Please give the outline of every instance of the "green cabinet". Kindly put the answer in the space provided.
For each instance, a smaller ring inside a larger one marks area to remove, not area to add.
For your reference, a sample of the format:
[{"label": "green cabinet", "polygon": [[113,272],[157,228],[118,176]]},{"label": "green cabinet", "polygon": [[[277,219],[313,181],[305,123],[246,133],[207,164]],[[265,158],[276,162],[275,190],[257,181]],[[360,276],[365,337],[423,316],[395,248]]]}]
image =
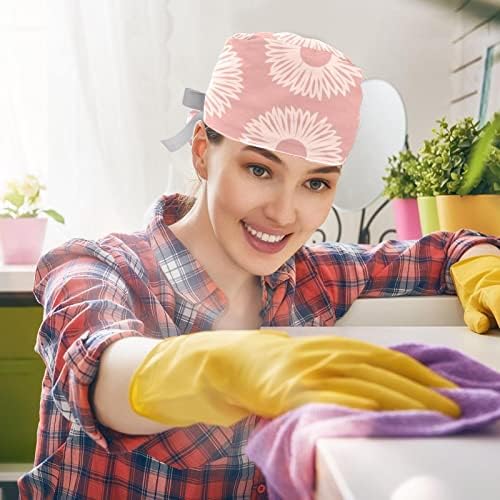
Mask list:
[{"label": "green cabinet", "polygon": [[9,299],[7,307],[4,300],[0,300],[0,462],[19,462],[28,463],[33,461],[36,441],[36,431],[38,423],[41,389],[44,370],[44,365],[38,354],[34,352],[36,336],[42,320],[42,307],[33,304],[15,305],[15,301]]}]

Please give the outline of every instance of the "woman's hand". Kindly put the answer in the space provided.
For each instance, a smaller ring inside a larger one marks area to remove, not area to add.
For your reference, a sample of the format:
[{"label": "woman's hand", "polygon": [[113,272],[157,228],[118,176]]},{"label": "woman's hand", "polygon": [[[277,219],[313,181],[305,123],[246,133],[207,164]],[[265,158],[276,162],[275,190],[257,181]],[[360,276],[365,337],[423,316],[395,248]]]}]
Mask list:
[{"label": "woman's hand", "polygon": [[479,255],[472,257],[466,258],[451,266],[451,273],[458,296],[464,309],[464,321],[471,330],[477,333],[485,333],[490,329],[500,325],[500,255]]},{"label": "woman's hand", "polygon": [[454,388],[454,384],[403,353],[356,340],[333,336],[322,336],[291,338],[286,333],[274,330],[222,331],[197,333],[164,340],[149,353],[133,376],[130,387],[130,400],[132,407],[138,414],[171,426],[186,426],[201,422],[209,424],[228,426],[251,414],[272,418],[309,402],[333,403],[354,408],[374,410],[392,410],[415,409],[438,411],[453,417],[460,416],[460,410],[456,403],[436,392],[433,388]]}]

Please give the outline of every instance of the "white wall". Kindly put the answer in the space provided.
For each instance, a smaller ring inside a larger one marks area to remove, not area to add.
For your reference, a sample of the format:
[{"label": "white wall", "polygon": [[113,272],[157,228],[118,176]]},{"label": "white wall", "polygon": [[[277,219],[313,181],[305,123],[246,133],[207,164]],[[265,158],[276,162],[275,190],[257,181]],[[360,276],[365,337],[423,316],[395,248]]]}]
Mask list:
[{"label": "white wall", "polygon": [[[454,16],[454,23],[452,39],[452,55],[450,68],[451,90],[450,115],[454,121],[466,116],[471,116],[478,118],[480,108],[482,84],[484,75],[486,49],[500,42],[500,1],[491,0],[485,3],[474,0],[468,0],[463,2],[458,6]],[[500,94],[500,87],[490,88],[490,93]],[[490,112],[486,119],[492,118]],[[500,66],[497,61],[496,68]],[[494,101],[498,102],[498,98]]]},{"label": "white wall", "polygon": [[[200,0],[171,0],[170,7],[174,29],[168,45],[172,63],[171,67],[169,112],[165,127],[166,135],[175,133],[184,122],[186,114],[181,105],[183,89],[188,86],[204,91],[208,83],[211,70],[226,38],[235,32],[270,31],[290,31],[321,39],[339,48],[364,70],[365,77],[385,79],[394,85],[402,95],[407,109],[410,146],[415,149],[419,148],[424,138],[428,137],[436,119],[449,113],[451,38],[456,2],[438,2],[427,0],[308,0],[261,0],[255,1],[213,0],[209,2]],[[174,171],[182,176],[192,171],[188,152],[187,148],[170,156]],[[359,214],[343,214],[344,230],[343,241],[356,241]],[[377,241],[380,233],[394,224],[390,207],[386,207],[373,226],[372,240]],[[336,224],[333,219],[327,224],[328,233],[334,236]]]}]

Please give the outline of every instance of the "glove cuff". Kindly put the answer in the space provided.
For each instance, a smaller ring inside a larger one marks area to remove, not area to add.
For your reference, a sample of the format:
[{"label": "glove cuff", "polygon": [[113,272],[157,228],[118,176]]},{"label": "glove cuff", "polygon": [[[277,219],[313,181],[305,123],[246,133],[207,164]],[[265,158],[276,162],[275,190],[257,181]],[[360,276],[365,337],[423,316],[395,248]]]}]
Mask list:
[{"label": "glove cuff", "polygon": [[461,260],[451,266],[450,271],[454,285],[455,285],[456,293],[464,307],[468,297],[477,285],[479,281],[489,273],[496,269],[500,269],[500,256],[492,255],[480,255]]}]

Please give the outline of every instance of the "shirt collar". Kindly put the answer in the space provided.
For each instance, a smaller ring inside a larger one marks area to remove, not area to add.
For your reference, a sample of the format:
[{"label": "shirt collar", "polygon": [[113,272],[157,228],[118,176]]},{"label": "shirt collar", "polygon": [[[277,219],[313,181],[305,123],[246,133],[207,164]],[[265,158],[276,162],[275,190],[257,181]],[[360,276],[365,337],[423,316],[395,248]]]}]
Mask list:
[{"label": "shirt collar", "polygon": [[193,304],[204,303],[214,293],[219,295],[219,302],[224,304],[225,300],[222,293],[200,263],[168,227],[183,217],[194,201],[193,198],[179,194],[161,196],[154,205],[152,221],[148,224],[148,231],[155,256],[163,272],[176,293],[187,301]]},{"label": "shirt collar", "polygon": [[269,275],[263,277],[264,282],[271,288],[273,289],[277,288],[281,284],[289,281],[291,285],[295,285],[296,272],[295,263],[295,255],[292,255],[284,264],[273,273]]},{"label": "shirt collar", "polygon": [[[161,268],[169,282],[179,295],[191,303],[202,303],[214,293],[218,293],[223,302],[223,293],[208,274],[200,263],[174,234],[169,227],[185,215],[194,202],[194,198],[179,194],[161,196],[154,205],[153,217],[148,226],[148,230],[155,255]],[[270,275],[262,277],[262,281],[273,289],[284,283],[289,281],[291,285],[295,285],[296,274],[295,263],[295,256],[291,256],[283,265]]]}]

